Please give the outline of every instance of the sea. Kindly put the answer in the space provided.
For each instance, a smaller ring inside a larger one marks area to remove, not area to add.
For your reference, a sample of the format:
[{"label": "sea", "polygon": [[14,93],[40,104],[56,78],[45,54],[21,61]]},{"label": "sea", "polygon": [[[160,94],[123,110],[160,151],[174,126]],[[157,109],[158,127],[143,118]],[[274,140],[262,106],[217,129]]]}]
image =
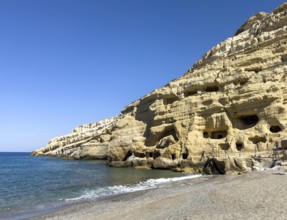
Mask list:
[{"label": "sea", "polygon": [[184,174],[165,170],[150,170],[130,168],[115,168],[107,167],[105,161],[91,160],[64,160],[59,158],[45,157],[37,157],[31,156],[31,153],[6,153],[0,153],[0,219],[14,220],[29,218],[48,213],[76,203],[81,203],[93,201],[106,197],[154,188],[161,187],[170,182],[199,177],[199,175]]}]

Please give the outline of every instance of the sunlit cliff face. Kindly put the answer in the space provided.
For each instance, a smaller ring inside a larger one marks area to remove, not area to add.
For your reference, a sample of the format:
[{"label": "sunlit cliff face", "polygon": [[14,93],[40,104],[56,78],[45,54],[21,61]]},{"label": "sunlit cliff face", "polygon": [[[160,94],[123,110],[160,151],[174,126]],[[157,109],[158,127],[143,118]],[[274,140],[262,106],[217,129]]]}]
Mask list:
[{"label": "sunlit cliff face", "polygon": [[99,158],[107,158],[110,165],[138,166],[145,165],[152,166],[156,168],[170,168],[179,167],[184,163],[191,162],[195,163],[204,161],[211,157],[220,158],[232,157],[248,158],[255,153],[268,155],[271,151],[275,141],[281,142],[286,136],[286,127],[287,89],[286,85],[287,67],[287,5],[286,3],[269,14],[261,13],[249,19],[237,32],[235,36],[228,39],[217,45],[208,52],[191,68],[181,77],[154,91],[126,107],[119,116],[94,124],[82,126],[83,130],[78,128],[70,135],[54,139],[45,147],[34,152],[38,155],[55,155],[73,158],[97,158],[97,154],[103,155]]}]

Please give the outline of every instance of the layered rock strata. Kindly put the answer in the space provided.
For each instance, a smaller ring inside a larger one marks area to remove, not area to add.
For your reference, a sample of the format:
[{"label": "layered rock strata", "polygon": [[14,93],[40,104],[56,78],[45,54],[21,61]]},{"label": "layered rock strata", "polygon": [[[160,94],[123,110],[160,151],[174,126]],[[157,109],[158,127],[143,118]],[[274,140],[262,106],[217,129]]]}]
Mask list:
[{"label": "layered rock strata", "polygon": [[35,151],[33,155],[52,155],[73,158],[107,158],[108,164],[112,166],[147,166],[155,168],[180,169],[190,167],[199,173],[204,167],[207,172],[213,172],[216,161],[224,162],[219,170],[225,173],[231,170],[250,170],[256,163],[255,158],[271,158],[273,148],[276,142],[280,143],[286,135],[287,115],[287,89],[286,85],[287,77],[287,2],[270,13],[259,13],[251,18],[231,37],[217,45],[208,52],[181,77],[156,90],[127,106],[117,117],[77,128],[69,135],[53,139],[46,147]]},{"label": "layered rock strata", "polygon": [[54,138],[49,141],[48,145],[42,148],[33,151],[32,155],[52,156],[63,157],[67,159],[106,159],[109,142],[111,138],[111,133],[119,117],[113,117],[94,123],[86,124],[75,128],[72,133],[64,136]]}]

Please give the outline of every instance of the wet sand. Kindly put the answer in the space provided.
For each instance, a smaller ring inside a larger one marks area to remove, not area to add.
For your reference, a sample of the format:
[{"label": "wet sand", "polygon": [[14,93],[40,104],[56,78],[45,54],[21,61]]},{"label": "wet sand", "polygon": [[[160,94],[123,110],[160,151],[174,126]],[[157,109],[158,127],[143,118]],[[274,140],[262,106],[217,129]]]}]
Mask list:
[{"label": "wet sand", "polygon": [[234,176],[205,176],[195,179],[180,181],[167,184],[160,188],[120,195],[103,199],[100,201],[75,205],[56,212],[41,216],[33,219],[36,220],[49,219],[54,220],[67,219],[76,220],[80,219],[84,220],[133,219],[154,219],[158,220],[163,219],[190,219],[194,220],[211,219],[245,219],[287,219],[287,210],[286,206],[287,198],[287,172],[275,171],[269,171],[253,172],[242,175]]}]

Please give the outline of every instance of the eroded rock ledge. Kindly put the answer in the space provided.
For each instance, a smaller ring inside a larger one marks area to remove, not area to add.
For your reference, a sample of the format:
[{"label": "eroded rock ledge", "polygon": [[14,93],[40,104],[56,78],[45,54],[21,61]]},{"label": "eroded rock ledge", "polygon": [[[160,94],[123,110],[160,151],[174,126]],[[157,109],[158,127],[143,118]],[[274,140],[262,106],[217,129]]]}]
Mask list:
[{"label": "eroded rock ledge", "polygon": [[120,117],[114,117],[94,123],[86,124],[75,128],[72,133],[64,136],[54,138],[49,141],[48,145],[42,148],[35,150],[32,154],[36,156],[42,155],[43,156],[50,156],[63,157],[67,159],[106,159],[107,155],[108,145],[111,138],[111,133],[116,123]]},{"label": "eroded rock ledge", "polygon": [[156,90],[127,106],[119,116],[76,128],[71,134],[53,139],[43,148],[34,151],[33,155],[46,155],[77,159],[85,158],[98,159],[107,159],[108,165],[113,166],[145,166],[154,168],[183,170],[190,169],[196,172],[216,172],[245,171],[253,169],[259,161],[269,163],[272,159],[272,149],[276,141],[280,143],[286,136],[287,108],[287,89],[286,85],[287,69],[287,2],[269,14],[260,13],[251,18],[237,31],[235,36],[231,37],[217,45],[208,52],[181,77]]}]

